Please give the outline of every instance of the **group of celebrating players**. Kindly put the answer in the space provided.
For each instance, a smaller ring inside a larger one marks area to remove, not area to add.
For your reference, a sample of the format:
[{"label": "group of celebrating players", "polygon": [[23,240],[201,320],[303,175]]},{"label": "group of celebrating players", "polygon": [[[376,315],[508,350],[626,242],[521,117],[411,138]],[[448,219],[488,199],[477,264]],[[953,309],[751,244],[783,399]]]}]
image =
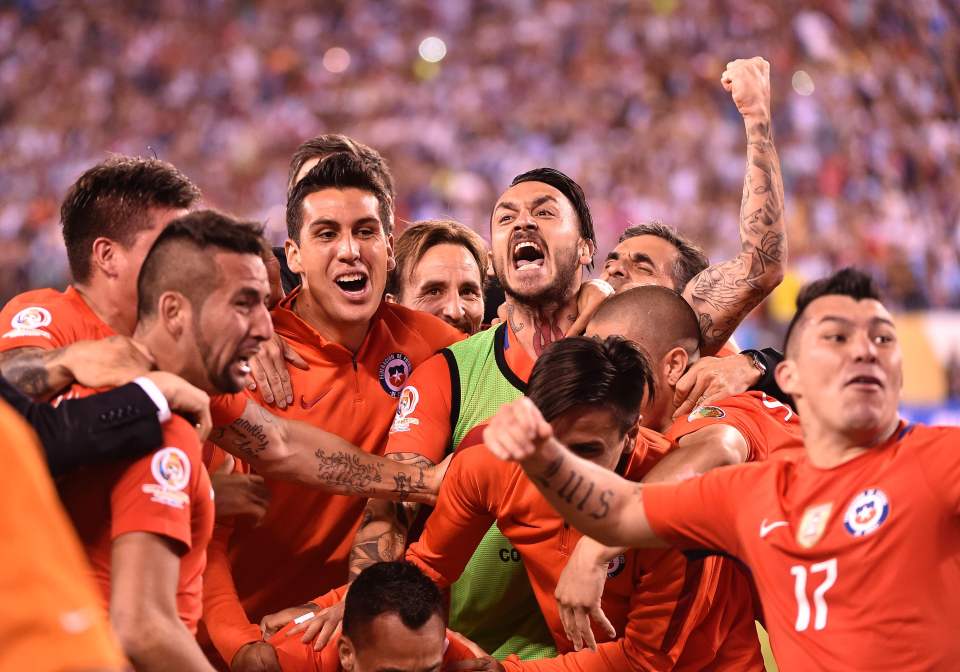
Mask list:
[{"label": "group of celebrating players", "polygon": [[[113,157],[87,170],[69,190],[60,212],[73,283],[65,292],[40,289],[13,298],[0,313],[0,373],[36,399],[85,397],[157,370],[167,376],[162,443],[149,453],[97,462],[57,475],[56,490],[74,530],[62,518],[46,473],[30,460],[29,436],[5,410],[0,416],[17,453],[15,480],[36,490],[17,553],[34,577],[20,586],[26,633],[14,669],[307,671],[568,670],[762,670],[757,621],[766,628],[780,670],[950,669],[960,652],[953,598],[960,586],[958,430],[910,426],[897,416],[902,366],[895,327],[870,278],[849,268],[804,288],[781,354],[772,350],[739,352],[730,337],[741,320],[779,284],[787,258],[780,165],[772,139],[768,63],[758,58],[730,62],[720,79],[744,120],[747,152],[737,257],[711,265],[697,246],[661,223],[627,228],[596,280],[584,279],[597,251],[590,210],[580,186],[560,171],[542,167],[518,175],[495,203],[490,222],[490,247],[469,228],[449,220],[420,221],[393,237],[393,176],[377,151],[338,134],[304,141],[291,160],[284,249],[270,250],[256,224],[196,207],[201,195],[187,177],[163,161]],[[494,275],[507,297],[493,326],[482,326],[487,278]]]}]

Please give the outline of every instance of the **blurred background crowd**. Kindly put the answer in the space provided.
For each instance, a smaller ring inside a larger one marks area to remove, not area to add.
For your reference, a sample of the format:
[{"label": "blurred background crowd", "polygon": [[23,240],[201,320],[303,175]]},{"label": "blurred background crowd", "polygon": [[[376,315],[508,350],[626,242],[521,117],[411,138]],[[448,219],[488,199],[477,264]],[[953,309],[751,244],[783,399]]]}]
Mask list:
[{"label": "blurred background crowd", "polygon": [[[57,223],[59,200],[78,173],[110,152],[158,156],[177,165],[202,188],[207,204],[268,222],[271,239],[282,241],[287,161],[298,142],[322,132],[344,132],[382,151],[399,182],[398,220],[452,215],[485,235],[491,206],[512,176],[537,165],[554,165],[581,182],[592,205],[602,255],[628,224],[659,218],[702,244],[715,259],[735,253],[745,144],[742,122],[718,80],[727,60],[763,54],[772,65],[775,136],[783,165],[790,244],[790,272],[782,288],[737,335],[749,344],[772,345],[799,283],[850,263],[876,272],[898,310],[959,309],[960,293],[960,6],[952,0],[844,0],[815,2],[739,0],[568,1],[564,0],[409,0],[228,2],[213,0],[154,0],[118,3],[13,0],[0,8],[0,301],[31,287],[65,284],[67,270]],[[960,351],[936,352],[944,367],[945,391],[960,394]]]}]

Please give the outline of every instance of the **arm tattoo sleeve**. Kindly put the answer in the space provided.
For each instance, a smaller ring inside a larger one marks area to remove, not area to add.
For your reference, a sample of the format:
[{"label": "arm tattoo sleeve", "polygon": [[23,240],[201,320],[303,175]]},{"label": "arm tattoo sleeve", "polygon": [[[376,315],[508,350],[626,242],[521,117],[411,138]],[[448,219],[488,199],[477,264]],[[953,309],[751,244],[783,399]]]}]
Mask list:
[{"label": "arm tattoo sleeve", "polygon": [[49,367],[55,363],[60,353],[59,350],[42,350],[38,348],[22,348],[4,354],[0,360],[0,374],[26,395],[36,398],[45,398],[50,396],[69,382],[65,381],[52,382]]},{"label": "arm tattoo sleeve", "polygon": [[733,259],[712,265],[693,278],[683,292],[697,313],[704,342],[704,352],[710,354],[720,349],[746,315],[778,285],[786,262],[787,244],[783,213],[783,186],[778,157],[768,122],[751,123],[747,130],[747,164],[741,203],[739,232],[742,251]]}]

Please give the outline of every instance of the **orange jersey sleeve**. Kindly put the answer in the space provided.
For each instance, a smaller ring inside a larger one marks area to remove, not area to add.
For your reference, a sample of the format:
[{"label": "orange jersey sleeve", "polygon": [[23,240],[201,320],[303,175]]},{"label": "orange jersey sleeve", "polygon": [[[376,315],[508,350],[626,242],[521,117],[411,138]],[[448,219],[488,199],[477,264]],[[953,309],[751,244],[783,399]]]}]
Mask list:
[{"label": "orange jersey sleeve", "polygon": [[244,414],[248,401],[253,399],[244,392],[218,395],[211,398],[210,403],[210,408],[213,427],[225,427],[230,425]]},{"label": "orange jersey sleeve", "polygon": [[737,504],[736,498],[750,492],[751,481],[749,474],[763,463],[749,464],[718,468],[700,476],[678,483],[662,483],[643,485],[642,496],[644,511],[652,529],[662,540],[683,548],[698,548],[714,550],[740,557],[740,544],[734,524]]},{"label": "orange jersey sleeve", "polygon": [[675,441],[702,428],[717,424],[727,425],[736,428],[749,446],[748,461],[762,461],[781,451],[802,451],[802,437],[799,420],[795,412],[787,406],[759,391],[751,391],[729,397],[709,406],[696,407],[687,417],[677,419],[665,433],[668,438]]},{"label": "orange jersey sleeve", "polygon": [[960,515],[960,429],[953,427],[927,427],[925,432],[929,438],[923,443],[918,455],[918,462],[932,488],[942,499],[948,512],[954,516]]},{"label": "orange jersey sleeve", "polygon": [[9,514],[0,517],[0,535],[4,540],[0,553],[4,570],[0,582],[0,670],[62,671],[90,669],[123,669],[124,659],[110,629],[80,544],[65,514],[43,460],[40,447],[27,424],[4,403],[0,403],[0,423],[4,438],[4,466],[7,477],[4,500]]},{"label": "orange jersey sleeve", "polygon": [[484,446],[476,446],[458,452],[450,464],[441,487],[436,506],[429,518],[420,539],[409,547],[406,558],[415,564],[440,587],[445,588],[458,579],[482,538],[496,518],[496,506],[490,495],[498,491],[497,469],[490,470],[489,454]]},{"label": "orange jersey sleeve", "polygon": [[0,352],[27,347],[46,349],[60,348],[80,340],[97,340],[114,334],[113,330],[101,321],[86,305],[74,288],[70,287],[63,293],[49,288],[26,292],[11,299],[0,312]]},{"label": "orange jersey sleeve", "polygon": [[442,461],[450,448],[451,430],[452,387],[449,367],[444,357],[438,354],[428,359],[413,371],[405,388],[399,398],[395,417],[389,433],[385,454],[404,453],[418,454],[436,463]]}]

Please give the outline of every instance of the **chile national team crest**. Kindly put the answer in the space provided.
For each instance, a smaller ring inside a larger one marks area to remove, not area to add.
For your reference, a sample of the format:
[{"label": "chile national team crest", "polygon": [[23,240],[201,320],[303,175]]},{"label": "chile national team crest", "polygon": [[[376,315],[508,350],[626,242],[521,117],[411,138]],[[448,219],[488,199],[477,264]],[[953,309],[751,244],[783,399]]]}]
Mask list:
[{"label": "chile national team crest", "polygon": [[844,518],[844,526],[848,533],[855,537],[860,537],[870,534],[880,527],[888,517],[890,509],[889,501],[885,493],[879,489],[869,489],[862,492],[855,497],[847,508]]},{"label": "chile national team crest", "polygon": [[381,385],[387,393],[396,398],[400,396],[401,391],[405,385],[412,369],[410,361],[404,353],[392,353],[385,358],[380,365],[378,374]]}]

